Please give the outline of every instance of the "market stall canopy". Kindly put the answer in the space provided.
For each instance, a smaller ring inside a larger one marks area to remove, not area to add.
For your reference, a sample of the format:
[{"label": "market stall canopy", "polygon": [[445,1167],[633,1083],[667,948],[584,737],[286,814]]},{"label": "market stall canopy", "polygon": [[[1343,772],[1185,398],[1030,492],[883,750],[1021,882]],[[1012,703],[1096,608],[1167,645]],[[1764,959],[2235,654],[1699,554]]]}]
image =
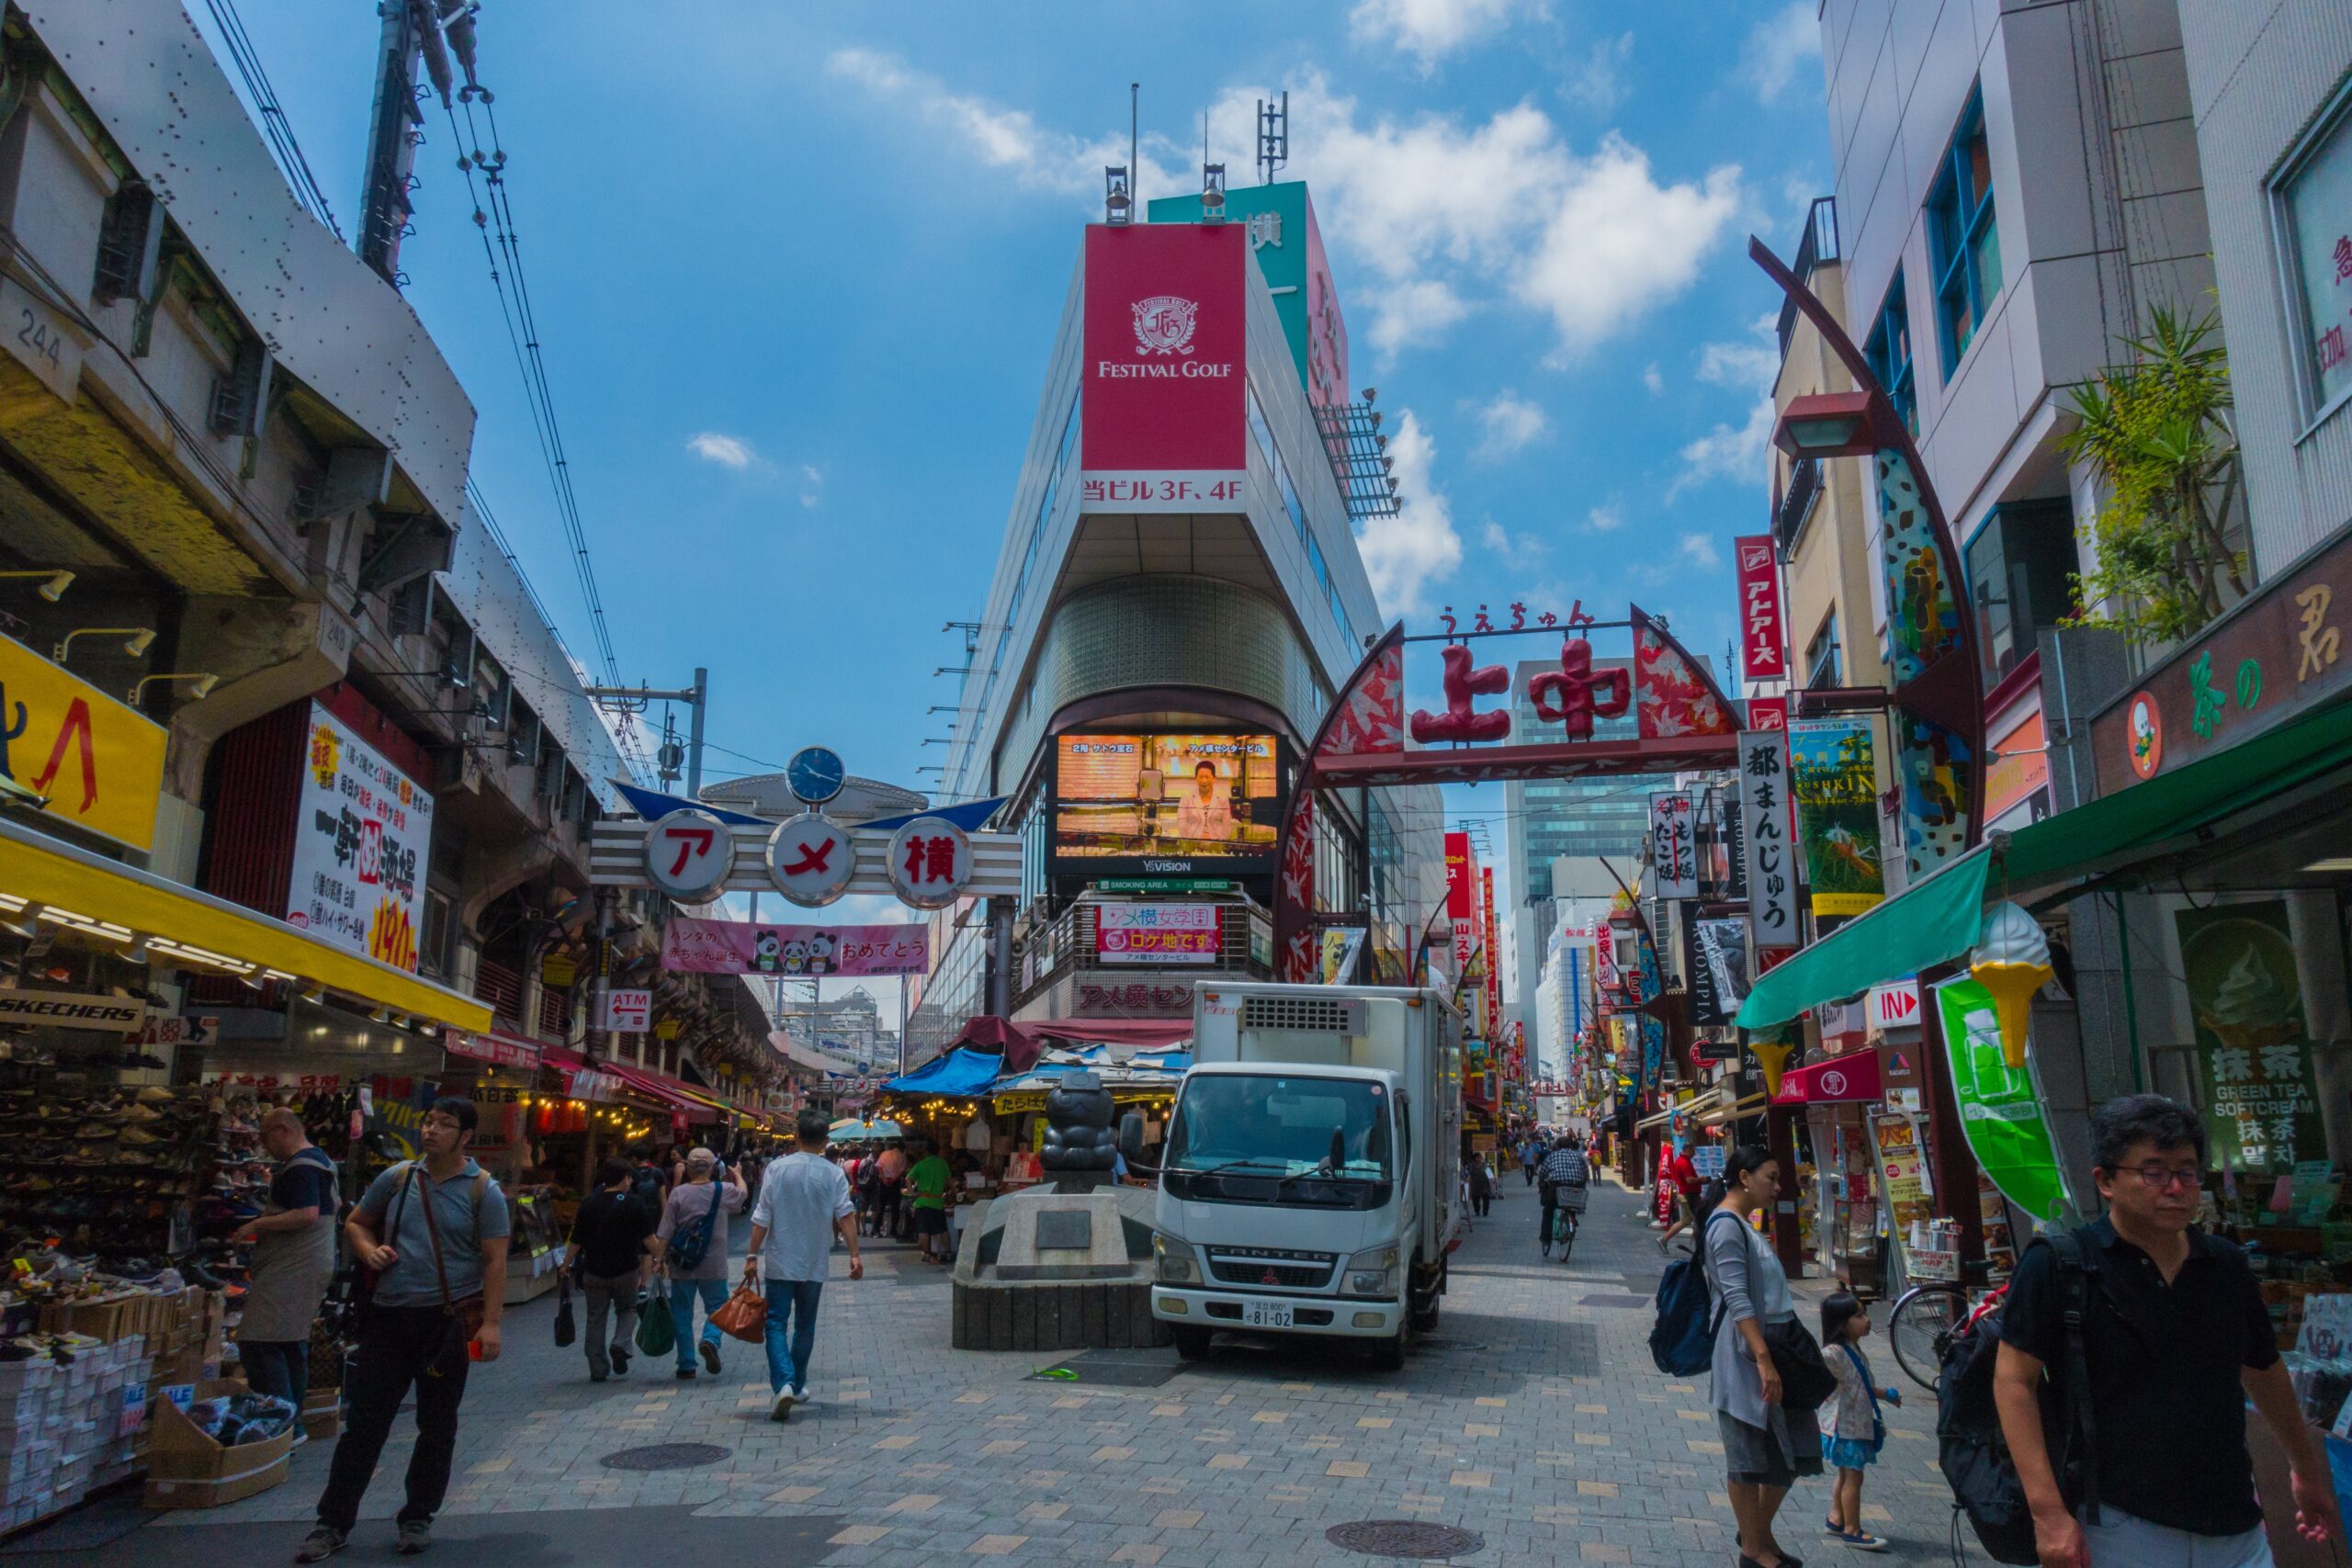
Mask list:
[{"label": "market stall canopy", "polygon": [[589,1059],[565,1050],[549,1048],[542,1054],[542,1065],[566,1072],[589,1071],[612,1077],[635,1099],[651,1103],[656,1108],[684,1115],[689,1122],[720,1122],[731,1114],[731,1109],[673,1078],[626,1063],[605,1058]]},{"label": "market stall canopy", "polygon": [[1882,1075],[1876,1052],[1863,1051],[1785,1071],[1772,1103],[1782,1105],[1874,1102],[1884,1097]]},{"label": "market stall canopy", "polygon": [[897,1121],[880,1120],[869,1123],[853,1116],[833,1122],[830,1134],[831,1141],[837,1143],[871,1140],[897,1140],[904,1137],[900,1124]]},{"label": "market stall canopy", "polygon": [[490,1006],[367,955],[331,944],[286,922],[0,819],[0,903],[13,918],[33,906],[59,919],[63,927],[128,944],[145,936],[156,961],[202,972],[308,982],[443,1026],[480,1034],[491,1028]]},{"label": "market stall canopy", "polygon": [[1075,1050],[1049,1049],[1025,1072],[1004,1072],[992,1087],[991,1094],[1050,1089],[1067,1074],[1081,1070],[1091,1072],[1104,1087],[1115,1090],[1174,1089],[1193,1062],[1190,1051],[1144,1048],[1125,1045],[1090,1044]]},{"label": "market stall canopy", "polygon": [[2165,862],[2211,841],[2217,826],[2352,764],[2352,704],[2311,714],[2210,757],[2009,833],[1997,833],[1935,874],[1851,921],[1758,978],[1735,1020],[1742,1029],[1759,1030],[1783,1023],[1812,1008],[1959,958],[1975,945],[1987,894],[2021,900],[2056,891],[2080,879],[2114,877],[2132,867]]},{"label": "market stall canopy", "polygon": [[1165,1021],[1083,1019],[1013,1021],[990,1014],[971,1018],[957,1043],[1001,1054],[1006,1073],[1026,1073],[1049,1046],[1094,1043],[1123,1044],[1145,1048],[1182,1047],[1189,1044],[1193,1030],[1189,1020]]},{"label": "market stall canopy", "polygon": [[985,1095],[997,1078],[1003,1061],[1002,1055],[968,1047],[957,1047],[910,1073],[889,1080],[882,1086],[886,1092],[939,1095],[955,1098],[978,1098]]}]

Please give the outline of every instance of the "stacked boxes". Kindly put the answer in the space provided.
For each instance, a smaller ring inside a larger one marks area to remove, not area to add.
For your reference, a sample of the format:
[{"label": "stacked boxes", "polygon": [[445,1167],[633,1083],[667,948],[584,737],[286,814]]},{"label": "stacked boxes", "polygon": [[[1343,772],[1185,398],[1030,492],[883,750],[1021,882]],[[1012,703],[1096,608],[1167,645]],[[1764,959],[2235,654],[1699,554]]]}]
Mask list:
[{"label": "stacked boxes", "polygon": [[80,1503],[92,1488],[128,1476],[134,1461],[137,1427],[125,1422],[143,1418],[148,1362],[144,1336],[134,1334],[108,1344],[77,1333],[59,1337],[52,1353],[0,1364],[0,1473],[7,1478],[0,1490],[0,1529],[15,1529]]}]

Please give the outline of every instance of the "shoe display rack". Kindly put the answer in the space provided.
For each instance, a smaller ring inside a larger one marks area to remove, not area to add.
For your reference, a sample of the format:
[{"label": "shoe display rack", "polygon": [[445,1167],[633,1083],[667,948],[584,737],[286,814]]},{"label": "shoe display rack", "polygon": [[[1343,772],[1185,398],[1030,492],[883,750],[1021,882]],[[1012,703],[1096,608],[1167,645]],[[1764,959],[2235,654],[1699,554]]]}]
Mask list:
[{"label": "shoe display rack", "polygon": [[[56,1243],[66,1254],[129,1265],[123,1271],[134,1276],[189,1249],[198,1238],[199,1194],[205,1191],[221,1160],[217,1112],[199,1093],[159,1088],[77,1088],[62,1076],[45,1084],[21,1080],[0,1088],[0,1236],[15,1242]],[[216,1221],[236,1212],[226,1190],[208,1210]]]}]

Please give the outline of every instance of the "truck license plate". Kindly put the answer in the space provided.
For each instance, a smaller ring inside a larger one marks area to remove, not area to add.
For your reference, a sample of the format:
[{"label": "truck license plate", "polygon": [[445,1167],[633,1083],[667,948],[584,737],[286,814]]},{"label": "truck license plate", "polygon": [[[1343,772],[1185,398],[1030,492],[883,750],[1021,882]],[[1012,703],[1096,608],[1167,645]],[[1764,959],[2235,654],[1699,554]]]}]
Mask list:
[{"label": "truck license plate", "polygon": [[1247,1326],[1290,1328],[1294,1325],[1293,1308],[1288,1304],[1249,1303],[1244,1305],[1244,1322]]}]

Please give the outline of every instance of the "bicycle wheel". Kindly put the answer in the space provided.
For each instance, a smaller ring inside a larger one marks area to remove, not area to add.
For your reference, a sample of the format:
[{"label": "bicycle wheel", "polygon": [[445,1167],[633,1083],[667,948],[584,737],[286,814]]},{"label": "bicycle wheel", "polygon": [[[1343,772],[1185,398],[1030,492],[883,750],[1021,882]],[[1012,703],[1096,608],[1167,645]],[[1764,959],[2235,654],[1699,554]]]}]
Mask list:
[{"label": "bicycle wheel", "polygon": [[1930,1393],[1936,1389],[1942,1352],[1967,1310],[1966,1295],[1959,1287],[1937,1283],[1917,1285],[1898,1300],[1889,1318],[1888,1337],[1897,1363],[1914,1382]]}]

